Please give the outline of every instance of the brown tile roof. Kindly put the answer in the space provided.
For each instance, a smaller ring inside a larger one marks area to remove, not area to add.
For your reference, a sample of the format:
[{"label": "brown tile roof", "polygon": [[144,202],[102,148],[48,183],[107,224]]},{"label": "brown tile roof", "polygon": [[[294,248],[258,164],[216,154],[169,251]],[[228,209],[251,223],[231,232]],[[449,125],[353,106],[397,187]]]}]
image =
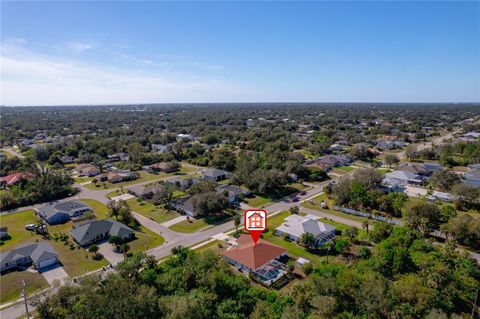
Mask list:
[{"label": "brown tile roof", "polygon": [[238,239],[239,246],[234,247],[231,249],[224,252],[223,255],[240,263],[254,270],[262,266],[269,261],[285,253],[288,250],[270,243],[261,239],[255,244],[249,235],[242,234]]}]

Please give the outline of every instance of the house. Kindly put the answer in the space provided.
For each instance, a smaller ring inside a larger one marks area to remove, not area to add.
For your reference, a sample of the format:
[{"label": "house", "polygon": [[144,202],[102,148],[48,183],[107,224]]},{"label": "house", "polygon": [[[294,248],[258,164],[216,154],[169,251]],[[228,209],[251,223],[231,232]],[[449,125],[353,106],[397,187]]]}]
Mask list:
[{"label": "house", "polygon": [[389,173],[385,174],[385,178],[393,182],[397,182],[404,185],[408,184],[419,185],[423,184],[424,180],[421,176],[411,172],[403,170],[396,170]]},{"label": "house", "polygon": [[25,180],[29,178],[30,178],[31,175],[27,173],[19,172],[12,174],[6,176],[0,177],[0,185],[13,185],[21,181],[21,180]]},{"label": "house", "polygon": [[321,169],[325,171],[329,171],[331,169],[335,167],[342,166],[350,164],[352,160],[349,156],[343,155],[326,155],[313,160],[306,161],[307,166],[313,166]]},{"label": "house", "polygon": [[453,195],[450,193],[437,191],[433,191],[433,193],[432,194],[427,196],[427,199],[432,200],[440,200],[446,202],[451,202],[453,198]]},{"label": "house", "polygon": [[139,174],[135,172],[127,170],[121,170],[113,169],[112,171],[99,175],[94,179],[97,181],[103,182],[107,181],[111,183],[116,183],[120,182],[133,180],[139,178]]},{"label": "house", "polygon": [[137,185],[131,186],[126,189],[129,193],[139,198],[148,199],[152,197],[154,193],[159,192],[163,186],[160,184],[152,184],[148,185]]},{"label": "house", "polygon": [[202,178],[208,180],[214,181],[218,181],[229,178],[230,177],[230,173],[226,171],[218,169],[213,168],[209,168],[202,171]]},{"label": "house", "polygon": [[238,245],[232,247],[224,252],[223,253],[223,258],[230,264],[239,270],[248,274],[251,273],[259,280],[265,284],[270,285],[288,273],[286,266],[279,261],[282,257],[286,256],[286,249],[261,239],[255,244],[249,235],[241,234],[237,241]]},{"label": "house", "polygon": [[380,142],[379,140],[375,147],[378,149],[383,150],[388,150],[401,148],[405,147],[405,142],[401,141],[393,141],[381,140]]},{"label": "house", "polygon": [[464,178],[464,182],[467,184],[474,186],[480,187],[480,169],[470,169],[465,173]]},{"label": "house", "polygon": [[422,176],[427,177],[433,174],[433,173],[442,169],[442,165],[435,163],[428,163],[416,164],[409,163],[401,165],[401,170],[405,171]]},{"label": "house", "polygon": [[179,168],[179,164],[174,162],[160,162],[148,166],[148,171],[151,172],[165,172],[169,173],[170,172],[177,171]]},{"label": "house", "polygon": [[64,202],[56,203],[51,203],[40,207],[35,209],[36,212],[39,217],[45,220],[48,224],[52,225],[66,222],[72,219],[77,219],[82,217],[88,212],[92,212],[92,209],[88,206],[80,201],[76,200]]},{"label": "house", "polygon": [[247,196],[252,193],[247,189],[242,188],[238,186],[232,185],[221,185],[216,188],[217,192],[221,193],[224,192],[227,194],[229,203],[232,205],[239,205],[240,197],[241,196]]},{"label": "house", "polygon": [[76,166],[75,171],[81,176],[85,176],[92,177],[100,174],[101,173],[99,168],[95,167],[94,165],[88,164],[80,164]]},{"label": "house", "polygon": [[61,162],[64,164],[69,164],[74,162],[75,161],[75,157],[71,156],[62,156],[61,158]]},{"label": "house", "polygon": [[102,220],[95,220],[89,221],[76,227],[71,230],[71,235],[74,240],[81,246],[85,246],[108,238],[111,236],[118,236],[125,240],[129,240],[134,238],[135,232],[129,227],[117,221],[109,219],[104,219]]},{"label": "house", "polygon": [[160,154],[166,152],[168,149],[168,145],[158,144],[151,144],[151,148],[153,152],[160,153]]},{"label": "house", "polygon": [[4,239],[9,237],[8,231],[8,227],[0,227],[0,240],[3,239]]},{"label": "house", "polygon": [[0,270],[1,272],[12,269],[15,269],[21,266],[28,266],[32,264],[39,270],[45,269],[47,267],[57,264],[58,260],[58,254],[46,240],[42,242],[34,243],[28,243],[23,245],[17,246],[12,250],[1,254],[0,257]]},{"label": "house", "polygon": [[311,218],[298,215],[291,215],[286,217],[283,223],[276,229],[276,234],[280,236],[286,235],[290,239],[295,241],[299,241],[303,234],[307,233],[311,233],[315,238],[315,246],[319,247],[332,240],[335,238],[335,227],[329,224],[323,223],[318,221],[314,219],[316,217]]},{"label": "house", "polygon": [[196,184],[200,182],[200,180],[199,179],[194,177],[188,178],[173,177],[165,180],[163,180],[167,183],[172,184],[179,188],[181,190],[185,190],[190,188],[191,186]]},{"label": "house", "polygon": [[129,157],[128,153],[122,152],[113,154],[107,156],[107,161],[111,162],[124,161],[129,161]]},{"label": "house", "polygon": [[173,207],[179,212],[188,216],[192,217],[196,217],[200,215],[200,211],[198,211],[194,205],[193,203],[193,199],[190,195],[189,197],[185,197],[178,200],[172,203]]}]

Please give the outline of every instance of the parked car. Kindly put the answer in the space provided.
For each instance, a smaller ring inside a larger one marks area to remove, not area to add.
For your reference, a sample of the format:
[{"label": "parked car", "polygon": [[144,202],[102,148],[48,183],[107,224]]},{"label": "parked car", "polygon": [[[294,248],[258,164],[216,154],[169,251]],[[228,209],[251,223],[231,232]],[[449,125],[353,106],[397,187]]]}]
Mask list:
[{"label": "parked car", "polygon": [[294,202],[298,202],[299,200],[300,199],[296,197],[291,200]]},{"label": "parked car", "polygon": [[300,194],[302,196],[306,195],[307,194],[306,191],[301,191]]},{"label": "parked car", "polygon": [[25,224],[25,229],[30,231],[34,231],[35,229],[35,224],[27,224],[26,226]]}]

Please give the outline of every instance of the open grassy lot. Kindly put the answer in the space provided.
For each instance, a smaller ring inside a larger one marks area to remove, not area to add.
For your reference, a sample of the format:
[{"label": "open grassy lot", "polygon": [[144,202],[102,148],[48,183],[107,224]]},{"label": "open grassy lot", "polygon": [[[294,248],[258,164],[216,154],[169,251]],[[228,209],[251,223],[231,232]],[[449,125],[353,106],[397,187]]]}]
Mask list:
[{"label": "open grassy lot", "polygon": [[22,280],[25,280],[27,284],[27,294],[30,294],[38,290],[44,289],[48,287],[49,285],[42,275],[38,273],[33,273],[25,271],[14,271],[0,276],[0,303],[4,303],[13,301],[20,298],[20,294],[22,285]]},{"label": "open grassy lot", "polygon": [[247,204],[248,205],[255,208],[260,208],[265,207],[272,203],[272,200],[269,198],[265,196],[255,195],[254,197],[250,198],[245,198],[245,200],[244,200]]},{"label": "open grassy lot", "polygon": [[[220,254],[224,252],[228,246],[228,244],[224,243],[223,242],[218,240],[215,240],[207,244],[196,249],[195,251],[200,252],[208,250],[210,250],[218,254]],[[219,247],[220,244],[223,247]]]},{"label": "open grassy lot", "polygon": [[144,201],[140,202],[135,198],[133,198],[126,201],[133,211],[134,211],[149,218],[153,218],[156,222],[161,223],[167,221],[176,217],[181,216],[177,212],[168,210],[160,206],[156,206],[149,202]]},{"label": "open grassy lot", "polygon": [[103,204],[98,201],[91,199],[81,199],[82,202],[92,208],[93,212],[94,211],[97,218],[98,219],[103,219],[108,217],[108,208]]},{"label": "open grassy lot", "polygon": [[139,227],[135,229],[135,233],[136,239],[128,243],[130,247],[130,252],[142,251],[146,251],[150,249],[158,246],[164,243],[164,238],[140,225]]},{"label": "open grassy lot", "polygon": [[337,169],[347,172],[350,172],[356,169],[355,167],[351,166],[339,166],[341,167],[337,167]]},{"label": "open grassy lot", "polygon": [[39,237],[35,235],[29,231],[25,230],[25,225],[30,224],[35,224],[38,220],[35,215],[33,210],[27,210],[19,212],[10,214],[0,214],[0,225],[3,227],[8,227],[8,232],[11,238],[4,241],[4,245],[0,246],[2,251],[8,250],[14,246],[24,243],[28,241],[33,241]]},{"label": "open grassy lot", "polygon": [[99,182],[95,184],[91,183],[86,185],[84,186],[91,189],[108,189],[124,187],[144,182],[151,181],[159,179],[162,179],[169,176],[169,174],[161,172],[162,173],[154,174],[143,171],[139,171],[138,174],[139,172],[140,177],[137,179],[129,181],[117,183],[103,182]]},{"label": "open grassy lot", "polygon": [[193,233],[209,226],[211,226],[203,219],[198,219],[192,220],[194,219],[190,220],[191,221],[185,220],[183,221],[175,224],[169,227],[171,229],[178,232],[187,233]]},{"label": "open grassy lot", "polygon": [[81,184],[82,183],[89,182],[94,178],[90,177],[78,177],[74,178],[75,183]]}]

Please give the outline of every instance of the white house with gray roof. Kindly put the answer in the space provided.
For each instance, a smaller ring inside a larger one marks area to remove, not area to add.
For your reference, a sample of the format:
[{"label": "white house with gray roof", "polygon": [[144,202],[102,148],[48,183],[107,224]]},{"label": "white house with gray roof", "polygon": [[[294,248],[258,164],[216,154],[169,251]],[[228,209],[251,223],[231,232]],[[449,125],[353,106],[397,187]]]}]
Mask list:
[{"label": "white house with gray roof", "polygon": [[71,234],[72,238],[81,246],[85,246],[108,238],[111,236],[118,236],[125,240],[128,240],[134,238],[135,234],[134,230],[127,226],[117,221],[109,219],[105,219],[103,220],[97,220],[89,221],[72,229]]},{"label": "white house with gray roof", "polygon": [[202,171],[202,177],[207,180],[215,181],[219,181],[230,177],[230,173],[226,171],[218,169],[213,168],[209,168]]},{"label": "white house with gray roof", "polygon": [[329,224],[323,223],[316,220],[307,216],[294,215],[290,215],[284,219],[284,223],[281,224],[276,230],[276,234],[281,236],[286,235],[290,239],[296,241],[300,240],[301,236],[306,233],[311,233],[315,238],[315,245],[319,247],[328,242],[332,240],[335,236],[335,227]]},{"label": "white house with gray roof", "polygon": [[93,211],[90,207],[82,202],[77,200],[68,201],[57,203],[51,203],[40,207],[35,209],[37,215],[46,221],[50,225],[67,222],[71,219],[77,219],[84,216],[85,213]]},{"label": "white house with gray roof", "polygon": [[21,266],[28,266],[32,264],[39,270],[41,270],[47,267],[54,265],[58,262],[58,254],[47,241],[36,243],[28,243],[23,245],[17,246],[12,250],[0,255],[0,270],[1,272],[12,269],[15,269]]}]

